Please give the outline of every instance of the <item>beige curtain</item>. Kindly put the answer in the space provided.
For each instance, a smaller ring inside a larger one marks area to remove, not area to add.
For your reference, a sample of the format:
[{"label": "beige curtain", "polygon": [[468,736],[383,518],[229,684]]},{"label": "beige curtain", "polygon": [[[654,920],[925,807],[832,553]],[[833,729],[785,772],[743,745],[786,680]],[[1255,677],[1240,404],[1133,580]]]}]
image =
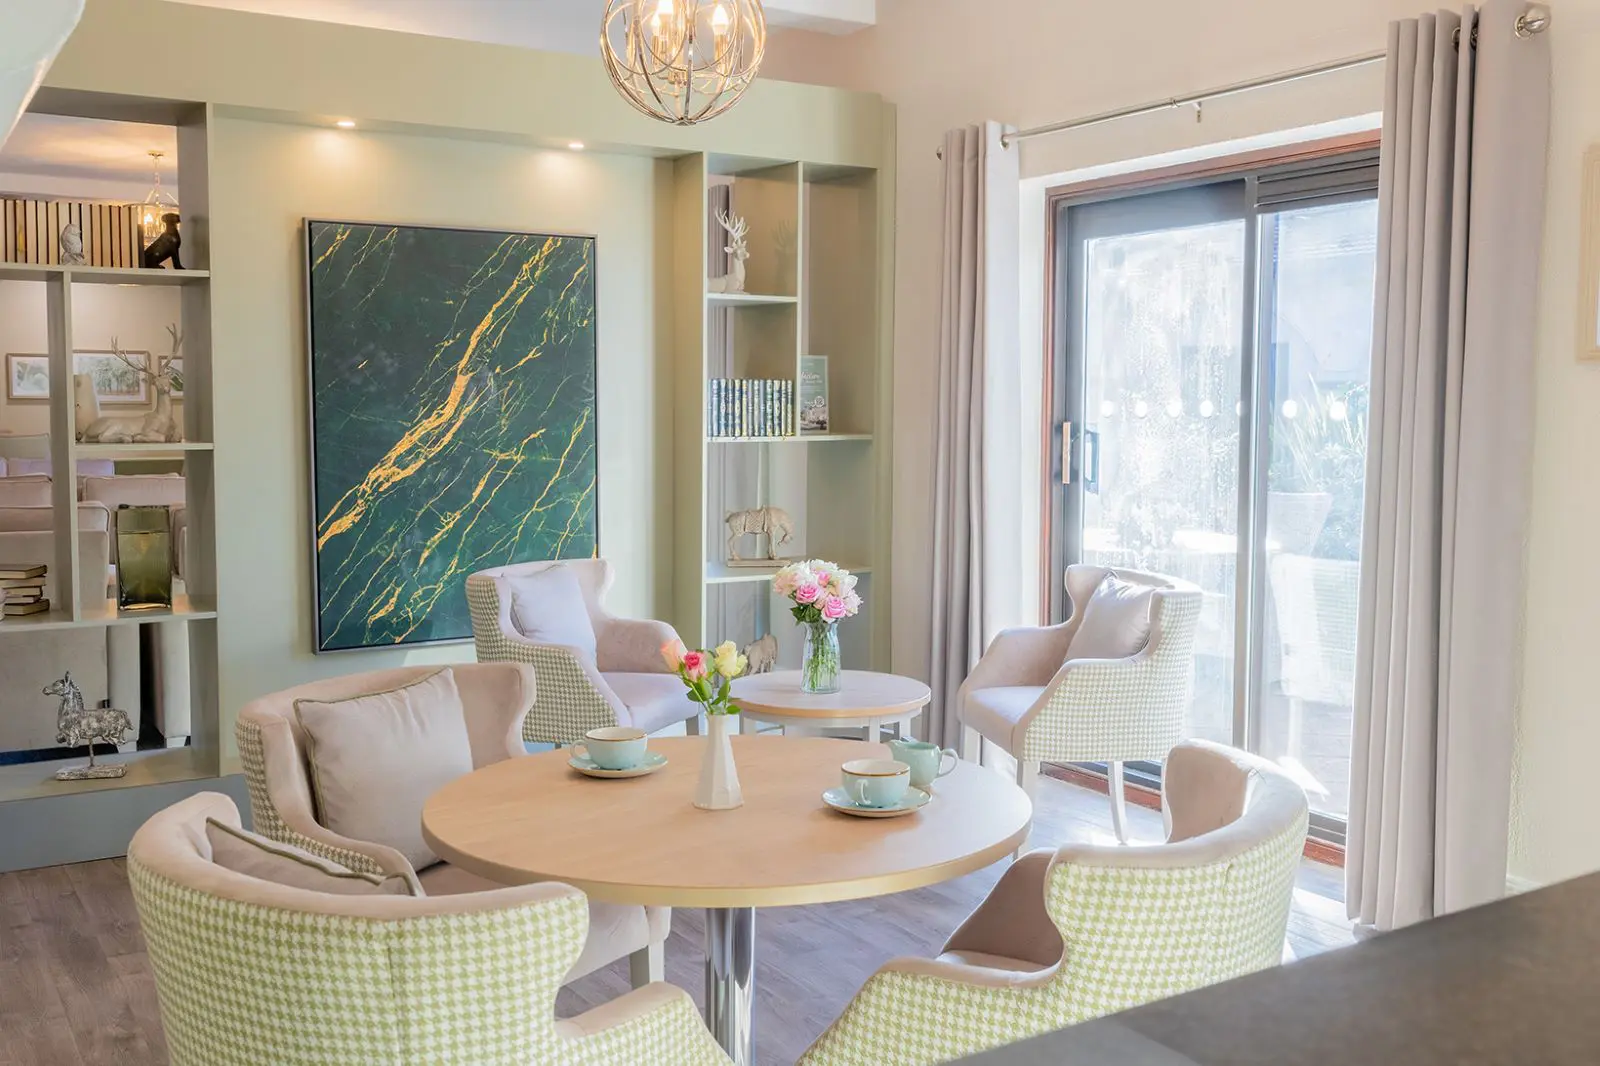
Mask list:
[{"label": "beige curtain", "polygon": [[1514,30],[1523,0],[1491,0],[1481,11],[1441,12],[1390,26],[1380,176],[1380,210],[1371,406],[1346,886],[1349,915],[1376,928],[1392,928],[1496,898],[1504,892],[1525,528],[1529,506],[1536,281],[1542,229],[1549,108],[1549,32],[1522,38]]},{"label": "beige curtain", "polygon": [[1011,545],[1022,489],[1015,477],[1021,468],[1016,412],[1020,405],[1018,266],[1019,172],[1016,147],[1004,148],[999,140],[1007,128],[993,122],[949,131],[942,147],[944,197],[936,447],[933,493],[934,570],[931,579],[931,705],[923,726],[927,740],[955,747],[961,731],[954,717],[953,696],[997,628],[1016,621],[1021,576],[1018,555]]}]

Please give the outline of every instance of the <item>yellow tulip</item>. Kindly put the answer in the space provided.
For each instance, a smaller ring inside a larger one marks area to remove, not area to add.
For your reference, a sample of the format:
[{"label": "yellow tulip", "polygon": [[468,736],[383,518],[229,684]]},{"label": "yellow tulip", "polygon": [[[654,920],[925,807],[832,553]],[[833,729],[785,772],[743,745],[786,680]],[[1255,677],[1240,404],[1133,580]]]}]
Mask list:
[{"label": "yellow tulip", "polygon": [[744,664],[743,657],[738,654],[738,649],[733,641],[725,641],[714,649],[713,654],[716,671],[724,677],[731,679],[737,677],[742,671]]}]

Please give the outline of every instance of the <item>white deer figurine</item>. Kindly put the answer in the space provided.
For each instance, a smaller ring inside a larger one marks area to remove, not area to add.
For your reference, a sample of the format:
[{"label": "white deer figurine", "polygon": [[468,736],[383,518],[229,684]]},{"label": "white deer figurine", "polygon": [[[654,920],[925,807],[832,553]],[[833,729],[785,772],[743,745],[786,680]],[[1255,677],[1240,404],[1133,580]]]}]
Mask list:
[{"label": "white deer figurine", "polygon": [[182,336],[175,323],[167,327],[172,340],[172,353],[160,358],[154,369],[131,358],[121,350],[117,338],[113,337],[111,343],[113,355],[147,381],[155,395],[155,406],[151,412],[138,416],[97,418],[84,429],[82,439],[86,442],[113,444],[138,443],[172,443],[182,440],[182,433],[173,412],[171,393],[175,384],[176,372],[173,367],[181,349]]},{"label": "white deer figurine", "polygon": [[746,280],[746,261],[750,256],[746,238],[748,231],[748,221],[742,217],[719,210],[716,219],[729,235],[729,244],[722,250],[732,256],[729,273],[722,277],[711,279],[711,291],[725,293],[744,293]]}]

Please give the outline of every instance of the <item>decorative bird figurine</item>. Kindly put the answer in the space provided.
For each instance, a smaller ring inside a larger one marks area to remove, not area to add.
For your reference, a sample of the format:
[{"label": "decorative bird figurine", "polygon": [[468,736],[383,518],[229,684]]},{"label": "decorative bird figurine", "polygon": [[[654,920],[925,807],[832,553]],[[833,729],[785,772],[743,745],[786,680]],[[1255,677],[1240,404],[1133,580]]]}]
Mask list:
[{"label": "decorative bird figurine", "polygon": [[62,265],[79,265],[84,264],[83,245],[83,237],[81,227],[76,223],[68,223],[62,230],[60,234],[60,261]]}]

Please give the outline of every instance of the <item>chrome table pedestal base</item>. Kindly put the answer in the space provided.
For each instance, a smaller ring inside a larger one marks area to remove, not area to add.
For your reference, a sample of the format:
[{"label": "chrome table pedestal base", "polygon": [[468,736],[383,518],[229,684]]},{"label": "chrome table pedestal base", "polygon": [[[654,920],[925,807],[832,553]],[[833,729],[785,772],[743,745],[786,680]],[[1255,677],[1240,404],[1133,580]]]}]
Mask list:
[{"label": "chrome table pedestal base", "polygon": [[752,1018],[754,963],[754,908],[740,908],[708,908],[706,912],[706,983],[705,1016],[708,1027],[716,1040],[737,1066],[752,1065]]}]

